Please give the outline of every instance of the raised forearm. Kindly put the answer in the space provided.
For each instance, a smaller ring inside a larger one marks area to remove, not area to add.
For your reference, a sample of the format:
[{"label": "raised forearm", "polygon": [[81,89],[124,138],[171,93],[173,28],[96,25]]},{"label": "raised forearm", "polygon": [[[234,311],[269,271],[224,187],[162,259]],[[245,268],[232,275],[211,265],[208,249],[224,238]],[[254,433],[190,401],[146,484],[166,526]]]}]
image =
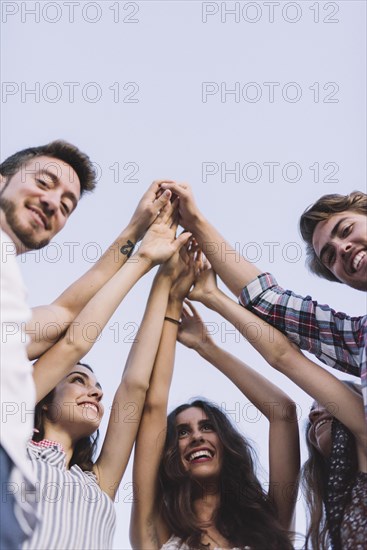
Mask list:
[{"label": "raised forearm", "polygon": [[95,294],[125,263],[132,253],[136,242],[136,233],[133,227],[128,225],[114,241],[90,270],[89,270],[58,297],[54,303],[68,309],[70,315],[74,318]]},{"label": "raised forearm", "polygon": [[[128,462],[133,445],[137,435],[145,400],[151,377],[153,366],[160,340],[164,316],[171,282],[168,278],[160,275],[154,280],[142,322],[136,338],[128,357],[122,379],[115,395],[112,407],[113,413],[110,418],[105,440],[98,462],[98,466],[100,474],[100,485],[107,488],[107,492],[113,499]],[[133,421],[125,422],[125,418],[133,417]]]},{"label": "raised forearm", "polygon": [[287,337],[276,329],[259,318],[254,314],[241,306],[218,289],[205,297],[204,305],[220,314],[234,326],[266,360],[270,365],[274,366],[280,361],[282,356],[290,350],[292,346]]},{"label": "raised forearm", "polygon": [[192,232],[216,272],[232,292],[238,297],[243,287],[257,277],[260,272],[255,266],[248,262],[231,247],[215,228],[203,215],[199,208],[196,206],[192,191],[189,185],[185,183],[170,182],[162,185],[162,188],[169,189],[180,198],[179,211],[181,223],[187,230]]},{"label": "raised forearm", "polygon": [[[202,342],[197,350],[200,355],[214,366],[230,379],[240,390],[260,411],[271,422],[279,420],[286,420],[284,416],[284,410],[292,410],[292,402],[287,394],[286,394],[263,376],[240,360],[236,357],[211,342]],[[287,419],[289,422],[289,413]]]},{"label": "raised forearm", "polygon": [[[222,315],[237,328],[270,365],[286,376],[322,405],[329,409],[331,413],[349,428],[355,436],[361,440],[365,437],[365,424],[361,397],[352,391],[326,370],[304,356],[281,332],[260,320],[253,314],[237,304],[218,290],[207,298],[204,304]],[[292,408],[287,408],[287,417]]]},{"label": "raised forearm", "polygon": [[[169,388],[172,376],[175,345],[177,333],[177,324],[165,320],[149,389],[147,394],[143,413],[136,442],[134,459],[133,478],[135,496],[130,525],[130,535],[133,548],[160,548],[170,535],[162,536],[162,528],[157,507],[158,471],[165,439],[167,420],[167,405]],[[166,314],[175,315],[177,311],[176,307],[171,308],[167,307]]]},{"label": "raised forearm", "polygon": [[149,262],[142,260],[137,256],[134,256],[108,281],[100,289],[87,303],[80,313],[73,322],[70,328],[73,328],[73,334],[76,341],[80,340],[82,336],[84,325],[94,323],[98,329],[103,329],[105,325],[121,302],[126,295],[138,280],[150,270],[152,266]]},{"label": "raised forearm", "polygon": [[182,310],[182,300],[178,298],[170,296],[168,301],[166,313],[166,317],[170,317],[172,319],[179,321],[181,316]]},{"label": "raised forearm", "polygon": [[310,360],[301,353],[291,347],[288,351],[282,355],[276,363],[272,366],[284,374],[313,398],[317,402],[324,407],[350,430],[356,438],[361,444],[362,448],[366,449],[366,429],[362,395],[353,390],[324,368]]},{"label": "raised forearm", "polygon": [[[35,366],[35,382],[39,399],[47,394],[68,372],[91,348],[112,315],[123,299],[138,279],[148,271],[150,267],[146,261],[136,261],[132,259],[115,274],[89,302],[69,327],[65,335],[45,353],[40,357]],[[93,335],[89,332],[86,339],[84,329],[92,324],[95,331]]]},{"label": "raised forearm", "polygon": [[258,276],[261,272],[252,264],[246,260],[237,252],[234,249],[215,228],[209,221],[202,217],[198,217],[196,221],[193,233],[204,253],[210,262],[214,270],[230,290],[236,297],[240,294],[242,288]]},{"label": "raised forearm", "polygon": [[145,405],[148,410],[162,410],[166,411],[167,407],[168,395],[172,377],[175,353],[178,325],[171,320],[179,320],[181,313],[182,305],[181,301],[170,298],[168,302],[165,317],[170,318],[164,320],[163,328],[155,363],[150,386]]},{"label": "raised forearm", "polygon": [[124,383],[131,385],[142,385],[147,390],[159,344],[165,315],[167,306],[169,292],[171,287],[171,282],[170,278],[159,273],[154,280],[142,321],[134,343],[128,356],[123,377]]},{"label": "raised forearm", "polygon": [[30,359],[37,358],[55,343],[85,306],[106,283],[125,263],[137,240],[137,231],[132,224],[124,229],[93,267],[89,270],[63,292],[52,304],[33,308],[31,321],[27,325],[27,330],[30,340],[28,355]]}]

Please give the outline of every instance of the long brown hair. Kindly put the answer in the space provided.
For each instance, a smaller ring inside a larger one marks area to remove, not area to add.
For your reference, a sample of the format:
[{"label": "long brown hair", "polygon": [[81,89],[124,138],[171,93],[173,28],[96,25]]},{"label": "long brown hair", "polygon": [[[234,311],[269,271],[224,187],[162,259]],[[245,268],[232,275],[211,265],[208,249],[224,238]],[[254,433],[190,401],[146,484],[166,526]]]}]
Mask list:
[{"label": "long brown hair", "polygon": [[[94,456],[97,450],[99,435],[99,429],[93,435],[82,438],[76,443],[70,463],[70,467],[77,464],[83,471],[88,471],[92,470],[94,462]],[[45,435],[44,421],[45,411],[45,405],[50,405],[53,401],[55,389],[53,389],[36,405],[34,426],[35,430],[33,435],[32,440],[38,442],[43,440]],[[94,371],[90,366],[84,363],[78,362],[77,364],[89,369],[92,373]]]},{"label": "long brown hair", "polygon": [[302,468],[301,477],[301,484],[307,507],[309,519],[308,529],[306,534],[305,545],[305,549],[312,548],[323,550],[327,548],[328,530],[325,516],[324,503],[326,495],[327,463],[325,459],[315,448],[310,442],[308,438],[308,433],[312,422],[308,422],[306,426],[306,442],[309,456]]},{"label": "long brown hair", "polygon": [[[326,550],[330,547],[330,525],[328,524],[325,506],[328,499],[328,484],[330,468],[330,461],[322,455],[312,444],[309,440],[308,433],[311,427],[311,421],[306,422],[305,434],[309,457],[302,467],[301,474],[301,486],[305,498],[309,519],[305,542],[305,550],[311,549]],[[334,418],[333,423],[333,429],[338,423],[342,428],[346,435],[346,440],[348,445],[347,452],[349,459],[348,471],[343,474],[350,480],[358,470],[358,464],[357,451],[354,437],[346,427]],[[361,390],[360,385],[347,381],[342,382],[361,395]]]},{"label": "long brown hair", "polygon": [[247,441],[233,426],[225,414],[216,405],[200,399],[178,407],[168,416],[167,435],[159,473],[160,489],[159,499],[164,519],[173,534],[178,536],[192,548],[204,549],[207,547],[201,543],[202,532],[192,506],[194,494],[197,488],[183,467],[178,451],[178,439],[175,420],[179,413],[190,407],[199,407],[206,413],[222,443],[224,455],[220,483],[220,504],[215,517],[216,527],[225,538],[238,547],[247,545],[256,550],[287,550],[293,548],[286,531],[281,526],[277,519],[275,509],[270,499],[261,486],[255,474],[255,453]]}]

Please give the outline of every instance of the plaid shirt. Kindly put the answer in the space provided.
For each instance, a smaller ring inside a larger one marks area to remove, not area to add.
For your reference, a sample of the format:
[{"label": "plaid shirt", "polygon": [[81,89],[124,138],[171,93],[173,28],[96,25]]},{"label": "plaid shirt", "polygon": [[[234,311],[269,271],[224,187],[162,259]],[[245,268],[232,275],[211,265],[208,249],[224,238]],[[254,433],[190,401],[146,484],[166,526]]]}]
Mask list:
[{"label": "plaid shirt", "polygon": [[340,312],[336,312],[327,305],[320,305],[309,296],[303,297],[295,294],[291,291],[282,289],[272,275],[264,272],[242,290],[239,300],[240,304],[253,312],[283,332],[301,348],[313,354],[326,364],[344,372],[361,377],[363,396],[367,420],[367,364],[366,357],[367,335],[367,315],[359,317],[352,317]]}]

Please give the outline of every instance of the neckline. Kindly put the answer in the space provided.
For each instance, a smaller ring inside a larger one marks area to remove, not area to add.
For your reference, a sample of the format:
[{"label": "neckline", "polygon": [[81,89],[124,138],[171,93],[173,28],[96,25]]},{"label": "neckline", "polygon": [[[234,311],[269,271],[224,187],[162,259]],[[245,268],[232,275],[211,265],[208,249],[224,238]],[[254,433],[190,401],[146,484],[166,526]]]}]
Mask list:
[{"label": "neckline", "polygon": [[38,441],[31,440],[31,443],[36,446],[44,449],[57,447],[58,450],[63,453],[66,454],[64,449],[62,445],[58,442],[52,440],[46,439],[42,439],[44,440]]}]

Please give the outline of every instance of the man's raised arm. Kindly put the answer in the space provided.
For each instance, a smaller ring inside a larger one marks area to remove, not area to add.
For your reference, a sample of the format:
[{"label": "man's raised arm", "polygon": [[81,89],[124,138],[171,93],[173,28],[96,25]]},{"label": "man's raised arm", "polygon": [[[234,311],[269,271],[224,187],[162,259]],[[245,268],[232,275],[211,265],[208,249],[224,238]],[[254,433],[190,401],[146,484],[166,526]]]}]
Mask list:
[{"label": "man's raised arm", "polygon": [[180,222],[183,227],[193,233],[201,248],[213,267],[214,270],[234,295],[238,297],[245,286],[262,273],[252,264],[243,258],[224,238],[204,216],[196,205],[191,188],[188,184],[181,184],[173,182],[166,182],[161,185],[162,189],[168,189],[173,193],[179,197],[179,206]]},{"label": "man's raised arm", "polygon": [[38,357],[55,343],[89,301],[102,287],[122,266],[133,251],[135,245],[143,236],[148,228],[155,219],[161,209],[171,197],[171,192],[161,193],[161,181],[154,181],[143,196],[140,201],[129,223],[98,261],[98,262],[81,277],[67,288],[55,301],[48,305],[32,308],[32,318],[27,324],[27,331],[30,341],[27,349],[29,358],[34,359]]}]

